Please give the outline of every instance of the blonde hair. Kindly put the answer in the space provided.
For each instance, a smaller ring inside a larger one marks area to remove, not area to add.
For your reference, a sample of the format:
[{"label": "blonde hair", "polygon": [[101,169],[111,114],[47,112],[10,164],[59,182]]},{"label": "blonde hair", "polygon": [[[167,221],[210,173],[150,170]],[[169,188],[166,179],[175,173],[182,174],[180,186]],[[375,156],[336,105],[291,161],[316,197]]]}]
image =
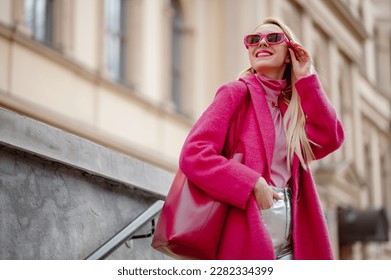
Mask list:
[{"label": "blonde hair", "polygon": [[[310,144],[316,144],[309,140],[306,134],[305,127],[305,115],[302,109],[298,93],[294,85],[296,81],[293,75],[291,75],[292,71],[292,65],[288,64],[285,70],[283,77],[287,82],[287,87],[283,92],[283,101],[289,106],[284,116],[283,121],[286,134],[288,155],[287,156],[287,163],[289,168],[293,161],[294,155],[295,153],[297,155],[303,168],[307,170],[309,162],[314,161],[314,155]],[[300,43],[294,35],[290,28],[279,19],[270,17],[265,19],[262,24],[256,27],[256,29],[260,26],[266,24],[274,24],[280,27],[290,41]],[[241,73],[240,76],[250,75],[255,73],[254,69],[250,67]],[[315,73],[315,69],[311,65],[311,73]]]}]

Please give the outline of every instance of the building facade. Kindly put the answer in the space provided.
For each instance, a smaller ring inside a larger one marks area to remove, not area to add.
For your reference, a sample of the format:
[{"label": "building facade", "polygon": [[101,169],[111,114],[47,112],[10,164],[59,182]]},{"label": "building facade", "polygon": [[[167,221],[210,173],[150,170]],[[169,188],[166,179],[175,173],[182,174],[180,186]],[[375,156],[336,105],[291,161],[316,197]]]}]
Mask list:
[{"label": "building facade", "polygon": [[346,141],[341,149],[312,166],[322,203],[324,208],[337,258],[348,259],[391,259],[391,243],[382,238],[341,242],[341,211],[380,211],[391,218],[391,2],[386,0],[124,0],[0,0],[0,106],[43,122],[174,172],[182,144],[191,126],[211,101],[218,87],[225,82],[237,78],[240,72],[249,66],[246,51],[242,44],[243,35],[250,32],[267,16],[279,16],[288,24],[311,54],[324,87],[345,127]]}]

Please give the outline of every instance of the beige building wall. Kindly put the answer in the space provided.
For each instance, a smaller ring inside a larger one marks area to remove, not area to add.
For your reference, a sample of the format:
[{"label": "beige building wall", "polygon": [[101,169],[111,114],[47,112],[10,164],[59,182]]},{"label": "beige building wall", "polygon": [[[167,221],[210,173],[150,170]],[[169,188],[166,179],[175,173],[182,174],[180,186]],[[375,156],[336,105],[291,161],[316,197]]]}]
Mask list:
[{"label": "beige building wall", "polygon": [[[346,142],[339,151],[316,163],[312,167],[326,215],[337,257],[391,259],[391,245],[382,243],[355,244],[349,248],[340,248],[338,238],[337,207],[350,206],[359,209],[385,209],[391,218],[391,104],[391,2],[385,0],[178,0],[182,19],[180,32],[182,47],[180,53],[173,53],[173,33],[172,22],[175,12],[171,0],[128,0],[126,10],[126,56],[123,60],[126,70],[122,81],[118,82],[105,65],[106,44],[105,0],[55,0],[55,22],[53,43],[48,46],[34,39],[32,30],[26,25],[25,0],[0,0],[0,106],[32,117],[172,171],[177,168],[177,161],[183,141],[192,125],[211,101],[218,87],[229,80],[236,79],[241,71],[248,67],[247,53],[242,43],[243,34],[250,33],[266,16],[280,16],[290,25],[305,47],[310,51],[325,89],[343,122],[346,132]],[[176,104],[172,97],[172,62],[175,57],[181,63],[181,105]]]}]

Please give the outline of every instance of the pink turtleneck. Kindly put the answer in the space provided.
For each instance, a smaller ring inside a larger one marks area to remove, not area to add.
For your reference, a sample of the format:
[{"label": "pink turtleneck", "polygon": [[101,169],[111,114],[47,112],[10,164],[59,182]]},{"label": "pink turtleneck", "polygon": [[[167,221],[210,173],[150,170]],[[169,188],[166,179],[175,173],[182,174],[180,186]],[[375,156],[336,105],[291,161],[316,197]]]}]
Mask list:
[{"label": "pink turtleneck", "polygon": [[268,103],[272,118],[274,123],[276,140],[275,138],[275,146],[272,160],[271,169],[271,182],[274,186],[282,188],[287,186],[288,181],[291,177],[291,172],[288,168],[287,163],[287,144],[285,131],[283,123],[283,117],[281,112],[278,106],[278,99],[282,89],[286,87],[286,80],[278,80],[272,79],[262,75],[256,74],[257,78],[261,85],[265,91],[265,96]]}]

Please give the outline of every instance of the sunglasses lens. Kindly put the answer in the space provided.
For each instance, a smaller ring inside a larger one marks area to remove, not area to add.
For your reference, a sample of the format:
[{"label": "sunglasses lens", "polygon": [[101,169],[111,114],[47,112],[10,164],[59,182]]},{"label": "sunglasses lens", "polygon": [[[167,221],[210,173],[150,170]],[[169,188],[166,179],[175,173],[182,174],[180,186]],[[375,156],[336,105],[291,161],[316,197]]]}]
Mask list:
[{"label": "sunglasses lens", "polygon": [[270,43],[278,43],[282,41],[283,39],[283,37],[281,33],[272,33],[267,35],[267,41]]},{"label": "sunglasses lens", "polygon": [[252,34],[247,36],[245,42],[246,40],[246,44],[251,45],[255,45],[259,43],[260,39],[260,35],[256,34]]},{"label": "sunglasses lens", "polygon": [[259,34],[251,34],[246,36],[245,39],[245,45],[248,46],[254,46],[259,44],[259,43],[264,37],[268,44],[278,44],[282,43],[285,39],[284,34],[282,33],[271,33],[263,35]]}]

